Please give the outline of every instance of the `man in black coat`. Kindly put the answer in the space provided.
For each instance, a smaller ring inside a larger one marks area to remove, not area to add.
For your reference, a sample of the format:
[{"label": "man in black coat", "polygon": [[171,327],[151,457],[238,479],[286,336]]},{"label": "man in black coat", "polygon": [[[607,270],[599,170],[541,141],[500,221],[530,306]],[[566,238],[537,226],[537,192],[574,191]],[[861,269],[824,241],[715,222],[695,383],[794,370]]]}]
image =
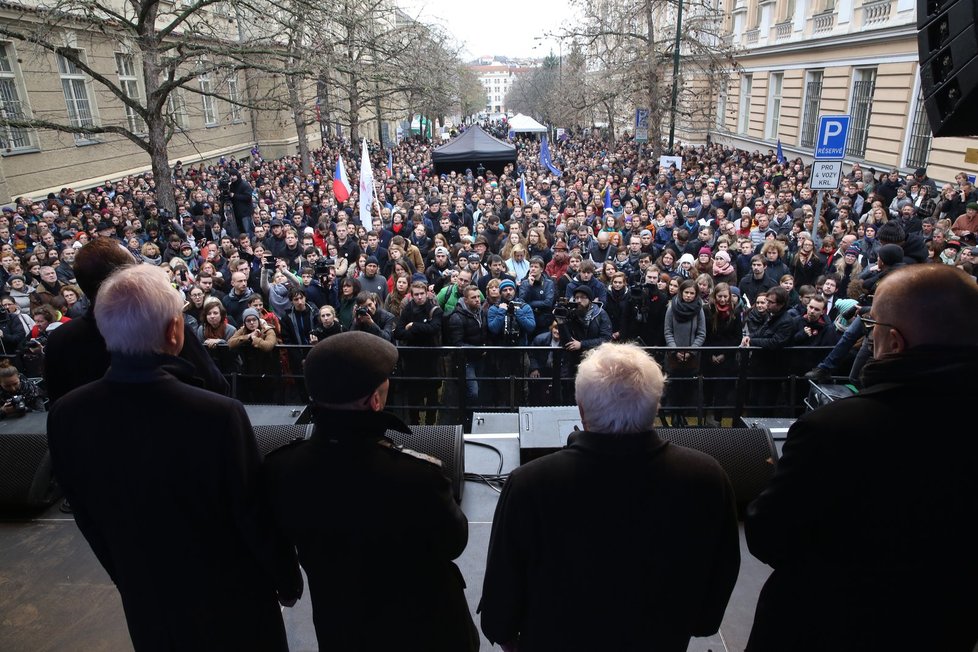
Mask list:
[{"label": "man in black coat", "polygon": [[453,499],[449,482],[436,459],[394,446],[384,433],[389,429],[408,433],[407,425],[383,411],[398,353],[394,346],[364,332],[349,332],[335,335],[316,345],[306,358],[304,370],[307,390],[313,403],[315,430],[310,439],[290,445],[268,456],[263,469],[263,492],[282,530],[298,550],[300,561],[309,579],[315,629],[321,650],[413,650],[429,652],[463,652],[479,649],[479,640],[463,593],[464,581],[454,561],[463,551],[467,541],[467,518]]},{"label": "man in black coat", "polygon": [[[271,520],[259,513],[257,495],[260,457],[248,417],[240,402],[188,385],[182,376],[193,371],[175,355],[183,348],[183,299],[159,268],[141,265],[123,268],[103,283],[96,305],[96,318],[113,362],[103,378],[68,393],[53,404],[48,421],[48,439],[54,471],[74,510],[75,521],[120,593],[133,645],[137,651],[206,650],[288,651],[279,604],[293,605],[302,592],[302,581],[294,551],[272,528]],[[153,419],[164,408],[170,418]]]},{"label": "man in black coat", "polygon": [[254,224],[253,217],[254,211],[253,190],[251,186],[242,176],[241,172],[236,169],[230,172],[230,179],[229,190],[235,222],[239,233],[246,233],[251,237],[254,233]]},{"label": "man in black coat", "polygon": [[665,382],[659,366],[635,344],[603,344],[580,364],[575,388],[584,431],[572,434],[565,449],[516,468],[505,485],[494,516],[480,609],[482,630],[489,640],[523,652],[543,650],[654,650],[658,652],[685,652],[691,636],[707,636],[717,631],[736,580],[740,558],[733,490],[723,469],[710,456],[663,441],[652,428]]},{"label": "man in black coat", "polygon": [[[411,284],[411,300],[403,307],[394,332],[394,339],[402,345],[412,347],[437,347],[441,345],[443,311],[429,295],[426,282],[416,281]],[[439,358],[437,353],[421,350],[405,351],[403,364],[404,374],[411,379],[407,381],[407,394],[409,403],[415,407],[410,410],[411,419],[417,425],[421,425],[421,419],[425,417],[427,425],[433,425],[435,420],[435,409],[438,403],[437,397],[440,381],[430,379],[439,377]],[[422,409],[425,405],[430,409],[426,410]]]},{"label": "man in black coat", "polygon": [[920,406],[945,405],[950,396],[966,399],[978,395],[978,352],[973,328],[978,318],[978,289],[972,277],[946,265],[911,265],[891,272],[876,290],[870,318],[862,318],[873,329],[874,357],[862,370],[863,391],[803,415],[792,425],[775,473],[765,491],[747,508],[746,535],[751,554],[774,568],[760,595],[747,651],[813,651],[940,650],[944,652],[972,652],[978,639],[978,564],[973,545],[978,536],[978,445],[965,414],[945,412],[935,427],[935,413]]},{"label": "man in black coat", "polygon": [[[107,238],[97,238],[83,247],[76,257],[75,268],[79,287],[92,302],[84,316],[64,324],[50,333],[45,349],[45,386],[52,403],[71,390],[101,378],[110,365],[110,356],[95,319],[94,305],[97,293],[103,281],[117,268],[133,264],[133,258],[118,242]],[[185,324],[184,344],[178,355],[190,365],[186,378],[191,384],[224,395],[229,395],[230,387],[191,327]]]}]

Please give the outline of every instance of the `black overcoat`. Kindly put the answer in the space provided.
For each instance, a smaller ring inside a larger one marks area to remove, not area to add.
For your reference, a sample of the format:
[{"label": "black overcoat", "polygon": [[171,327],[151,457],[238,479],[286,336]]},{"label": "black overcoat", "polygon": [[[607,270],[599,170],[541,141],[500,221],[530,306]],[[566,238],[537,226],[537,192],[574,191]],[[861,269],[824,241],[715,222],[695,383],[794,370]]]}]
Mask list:
[{"label": "black overcoat", "polygon": [[[113,355],[112,366],[101,379],[69,392],[54,404],[48,418],[48,438],[55,474],[72,506],[78,526],[120,592],[133,645],[137,651],[288,651],[278,599],[298,599],[303,586],[294,552],[283,538],[275,535],[269,518],[258,511],[258,473],[260,457],[248,416],[240,402],[189,385],[163,369],[164,355],[125,359]],[[166,359],[167,369],[190,368],[190,364],[174,358]]]}]

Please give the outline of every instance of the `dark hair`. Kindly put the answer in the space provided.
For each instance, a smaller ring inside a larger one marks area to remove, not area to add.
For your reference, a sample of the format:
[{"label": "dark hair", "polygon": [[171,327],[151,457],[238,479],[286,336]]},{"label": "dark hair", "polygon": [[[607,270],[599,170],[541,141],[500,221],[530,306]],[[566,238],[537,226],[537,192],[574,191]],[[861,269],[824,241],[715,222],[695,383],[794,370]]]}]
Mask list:
[{"label": "dark hair", "polygon": [[99,289],[104,280],[115,270],[135,263],[132,255],[114,239],[108,238],[96,238],[82,247],[77,254],[73,268],[78,285],[90,301],[93,306]]}]

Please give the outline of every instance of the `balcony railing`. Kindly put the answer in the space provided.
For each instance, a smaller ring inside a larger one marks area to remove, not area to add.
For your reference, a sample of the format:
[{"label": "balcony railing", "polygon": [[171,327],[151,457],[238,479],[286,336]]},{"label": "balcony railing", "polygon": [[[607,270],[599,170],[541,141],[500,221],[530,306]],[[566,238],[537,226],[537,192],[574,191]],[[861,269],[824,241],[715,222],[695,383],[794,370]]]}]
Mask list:
[{"label": "balcony railing", "polygon": [[891,0],[877,0],[865,3],[862,7],[862,22],[864,26],[881,24],[887,22],[890,17],[892,3]]},{"label": "balcony railing", "polygon": [[759,40],[760,30],[757,28],[746,31],[746,44],[751,45],[757,44]]},{"label": "balcony railing", "polygon": [[726,47],[732,47],[734,43],[734,36],[731,32],[731,34],[727,34],[721,37],[721,44]]},{"label": "balcony railing", "polygon": [[833,30],[835,19],[835,13],[833,11],[817,15],[813,17],[813,34],[823,33]]},{"label": "balcony railing", "polygon": [[782,41],[790,38],[793,30],[793,20],[786,20],[775,25],[775,35],[777,41]]}]

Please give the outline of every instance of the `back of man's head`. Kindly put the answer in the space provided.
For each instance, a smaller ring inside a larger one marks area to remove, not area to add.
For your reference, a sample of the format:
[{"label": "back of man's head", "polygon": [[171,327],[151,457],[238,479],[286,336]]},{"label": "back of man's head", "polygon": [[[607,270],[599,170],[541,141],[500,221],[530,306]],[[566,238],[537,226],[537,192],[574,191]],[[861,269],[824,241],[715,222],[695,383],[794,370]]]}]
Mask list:
[{"label": "back of man's head", "polygon": [[78,251],[73,268],[74,274],[80,288],[94,304],[102,282],[114,271],[123,266],[134,264],[133,256],[116,240],[109,238],[96,238],[84,246]]},{"label": "back of man's head", "polygon": [[901,267],[891,272],[881,281],[874,298],[873,315],[880,322],[893,325],[904,337],[907,349],[919,346],[932,346],[974,348],[977,343],[973,326],[978,322],[978,286],[974,277],[954,267],[940,264],[918,264]]},{"label": "back of man's head", "polygon": [[595,432],[618,434],[640,432],[652,429],[664,387],[665,378],[658,364],[637,345],[605,343],[589,352],[578,368],[575,386],[577,400],[585,428]]},{"label": "back of man's head", "polygon": [[183,306],[183,300],[179,292],[172,287],[166,273],[160,268],[149,265],[134,265],[122,267],[103,282],[97,296],[95,317],[109,352],[133,355],[165,352],[168,327],[174,319],[180,317]]}]

